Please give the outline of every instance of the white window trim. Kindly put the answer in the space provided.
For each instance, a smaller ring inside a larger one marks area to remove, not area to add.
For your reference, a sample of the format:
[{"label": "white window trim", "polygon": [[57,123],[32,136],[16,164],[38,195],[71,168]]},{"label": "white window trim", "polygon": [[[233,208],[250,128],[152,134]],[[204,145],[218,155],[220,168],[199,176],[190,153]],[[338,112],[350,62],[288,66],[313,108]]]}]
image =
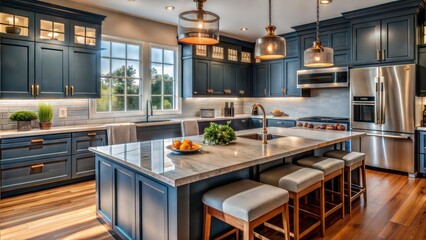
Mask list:
[{"label": "white window trim", "polygon": [[176,78],[176,105],[177,109],[171,110],[154,110],[154,116],[171,115],[182,115],[182,102],[181,91],[182,83],[180,63],[181,55],[181,46],[173,46],[154,43],[150,43],[107,35],[102,35],[102,40],[119,42],[133,44],[137,44],[141,46],[140,49],[142,58],[140,60],[142,75],[141,74],[142,84],[142,94],[141,111],[115,112],[96,112],[96,99],[89,99],[89,119],[102,119],[107,118],[130,117],[146,117],[146,104],[147,100],[151,100],[151,73],[150,48],[153,47],[176,51],[176,56],[175,63],[177,80]]}]

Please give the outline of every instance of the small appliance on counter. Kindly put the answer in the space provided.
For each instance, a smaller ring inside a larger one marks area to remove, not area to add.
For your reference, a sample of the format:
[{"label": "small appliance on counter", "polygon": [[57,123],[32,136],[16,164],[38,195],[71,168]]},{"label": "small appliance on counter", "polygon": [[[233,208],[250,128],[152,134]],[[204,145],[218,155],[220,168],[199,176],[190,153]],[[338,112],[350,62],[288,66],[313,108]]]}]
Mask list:
[{"label": "small appliance on counter", "polygon": [[203,118],[214,118],[215,116],[215,109],[200,109],[200,117]]}]

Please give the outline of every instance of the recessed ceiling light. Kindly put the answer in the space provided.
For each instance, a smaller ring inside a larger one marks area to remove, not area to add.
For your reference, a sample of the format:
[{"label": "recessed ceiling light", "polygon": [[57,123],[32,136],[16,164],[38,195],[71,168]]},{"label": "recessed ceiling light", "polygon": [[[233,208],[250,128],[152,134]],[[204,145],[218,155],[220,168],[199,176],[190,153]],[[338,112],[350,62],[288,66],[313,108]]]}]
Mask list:
[{"label": "recessed ceiling light", "polygon": [[249,29],[245,27],[244,27],[239,30],[243,31],[247,31]]},{"label": "recessed ceiling light", "polygon": [[320,4],[328,4],[332,3],[332,0],[320,0]]},{"label": "recessed ceiling light", "polygon": [[171,11],[175,9],[175,7],[173,6],[166,6],[165,9],[169,11]]}]

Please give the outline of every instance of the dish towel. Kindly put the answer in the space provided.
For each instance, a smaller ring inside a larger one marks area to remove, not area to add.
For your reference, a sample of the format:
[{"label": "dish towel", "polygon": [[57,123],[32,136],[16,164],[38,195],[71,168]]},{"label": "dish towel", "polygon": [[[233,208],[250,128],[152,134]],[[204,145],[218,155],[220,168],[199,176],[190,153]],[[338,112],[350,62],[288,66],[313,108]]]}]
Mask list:
[{"label": "dish towel", "polygon": [[182,133],[183,137],[194,136],[200,135],[199,131],[198,122],[199,121],[193,120],[188,120],[186,121],[182,121],[182,125],[181,123],[182,129]]},{"label": "dish towel", "polygon": [[106,124],[107,133],[108,139],[108,145],[121,144],[135,142],[137,141],[137,136],[136,125],[133,123],[120,123],[118,124]]}]

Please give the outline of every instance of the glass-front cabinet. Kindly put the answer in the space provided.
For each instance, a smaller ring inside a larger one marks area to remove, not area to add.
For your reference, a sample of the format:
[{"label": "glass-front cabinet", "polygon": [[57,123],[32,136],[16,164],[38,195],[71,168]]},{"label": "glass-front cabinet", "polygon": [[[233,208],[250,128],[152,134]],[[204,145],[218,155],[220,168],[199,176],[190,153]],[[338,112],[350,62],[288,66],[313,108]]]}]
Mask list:
[{"label": "glass-front cabinet", "polygon": [[36,14],[36,41],[41,42],[57,44],[64,45],[68,45],[69,41],[69,20],[63,18],[38,14]]},{"label": "glass-front cabinet", "polygon": [[0,33],[2,37],[18,39],[27,40],[34,40],[34,13],[29,12],[21,10],[4,7],[0,7]]},{"label": "glass-front cabinet", "polygon": [[98,25],[75,21],[71,21],[71,46],[81,47],[88,48],[99,48],[100,46],[100,26]]}]

